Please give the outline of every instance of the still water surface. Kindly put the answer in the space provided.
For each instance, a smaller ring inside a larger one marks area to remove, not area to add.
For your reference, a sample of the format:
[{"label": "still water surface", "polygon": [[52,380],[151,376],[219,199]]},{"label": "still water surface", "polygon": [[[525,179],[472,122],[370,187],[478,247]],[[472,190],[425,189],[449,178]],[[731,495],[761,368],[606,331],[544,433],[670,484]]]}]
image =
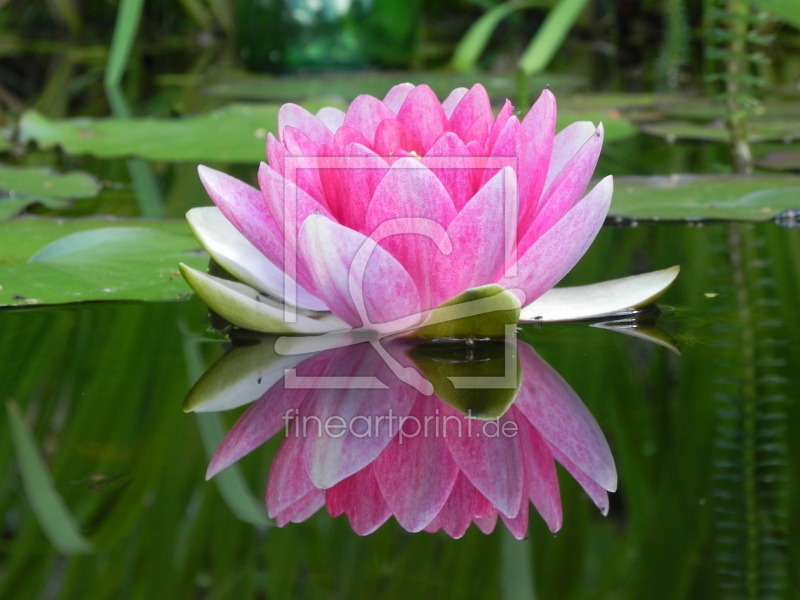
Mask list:
[{"label": "still water surface", "polygon": [[[518,339],[564,380],[590,412],[610,447],[620,483],[604,517],[566,469],[559,467],[563,525],[555,535],[532,506],[526,540],[514,540],[502,518],[489,536],[473,524],[458,541],[442,533],[408,533],[392,518],[365,537],[355,534],[345,515],[333,519],[325,509],[279,529],[267,516],[263,501],[271,462],[282,443],[283,430],[210,482],[204,479],[212,452],[246,407],[217,413],[187,414],[181,409],[189,389],[225,352],[220,336],[209,331],[204,307],[197,301],[169,304],[106,304],[0,312],[0,393],[4,401],[18,406],[46,461],[56,488],[92,550],[67,557],[54,550],[35,515],[7,429],[0,439],[0,457],[5,473],[0,491],[3,526],[0,598],[330,598],[393,597],[490,598],[536,594],[538,598],[797,598],[800,590],[800,443],[790,430],[799,422],[800,336],[797,325],[800,285],[800,233],[768,224],[719,223],[698,227],[670,224],[604,229],[591,251],[567,280],[576,285],[679,264],[682,275],[661,302],[659,343],[583,323],[522,328]],[[652,334],[653,316],[637,323]],[[406,526],[416,517],[407,510],[402,517]]]}]

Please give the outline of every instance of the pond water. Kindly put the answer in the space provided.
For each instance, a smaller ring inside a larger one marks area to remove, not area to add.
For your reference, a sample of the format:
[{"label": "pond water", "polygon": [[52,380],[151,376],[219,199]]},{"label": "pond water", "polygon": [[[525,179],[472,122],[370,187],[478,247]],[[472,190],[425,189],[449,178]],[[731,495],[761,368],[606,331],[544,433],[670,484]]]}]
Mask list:
[{"label": "pond water", "polygon": [[345,516],[331,517],[325,509],[280,528],[267,518],[263,499],[272,460],[281,447],[282,431],[211,481],[204,481],[211,454],[246,407],[207,413],[183,413],[182,406],[191,386],[225,353],[225,340],[210,330],[206,310],[197,299],[174,303],[96,303],[57,308],[28,308],[0,312],[0,393],[6,404],[19,409],[67,511],[88,545],[57,552],[37,511],[37,483],[24,479],[25,466],[10,435],[12,407],[0,440],[0,461],[5,471],[0,496],[3,530],[0,598],[330,598],[419,597],[460,598],[795,598],[800,587],[800,505],[796,502],[800,477],[800,443],[790,428],[799,421],[800,335],[797,324],[800,295],[800,233],[770,223],[640,224],[636,227],[606,227],[566,283],[581,284],[679,264],[681,276],[659,303],[661,311],[636,323],[650,338],[636,337],[589,323],[525,326],[518,331],[520,357],[538,353],[537,374],[521,384],[548,388],[546,373],[557,372],[591,412],[613,455],[619,483],[604,517],[566,469],[558,467],[563,524],[555,535],[532,506],[526,538],[517,542],[501,521],[489,536],[472,524],[461,540],[439,533],[408,533],[392,518],[368,536],[356,535]]}]

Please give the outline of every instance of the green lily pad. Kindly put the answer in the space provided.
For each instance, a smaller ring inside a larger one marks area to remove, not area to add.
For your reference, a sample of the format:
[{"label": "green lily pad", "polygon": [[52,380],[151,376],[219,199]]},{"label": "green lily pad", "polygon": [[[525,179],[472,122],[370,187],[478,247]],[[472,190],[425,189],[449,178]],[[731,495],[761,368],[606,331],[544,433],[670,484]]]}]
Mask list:
[{"label": "green lily pad", "polygon": [[102,184],[93,176],[84,172],[76,172],[61,174],[48,168],[34,167],[15,167],[0,165],[0,220],[6,219],[18,213],[33,204],[43,204],[49,208],[62,208],[72,199],[90,198],[96,196],[102,188]]},{"label": "green lily pad", "polygon": [[[407,82],[429,85],[442,99],[456,87],[470,87],[479,81],[493,98],[515,98],[518,93],[518,82],[514,76],[501,76],[484,73],[426,72],[372,72],[316,74],[312,76],[284,76],[252,75],[232,78],[206,87],[205,92],[210,95],[230,99],[254,101],[295,102],[302,98],[336,97],[348,102],[362,93],[382,98],[392,86]],[[534,95],[546,87],[561,91],[573,90],[583,83],[583,79],[570,75],[541,74],[527,79],[527,90]]]},{"label": "green lily pad", "polygon": [[[255,162],[265,159],[265,145],[267,133],[276,131],[279,104],[235,104],[209,113],[184,117],[180,119],[126,118],[52,120],[35,111],[26,112],[20,122],[20,141],[34,142],[44,149],[60,146],[68,154],[87,154],[103,158],[137,156],[151,160],[201,162]],[[315,101],[303,104],[312,112],[331,103]]]},{"label": "green lily pad", "polygon": [[135,220],[106,221],[99,219],[80,221],[68,221],[41,219],[19,219],[0,224],[0,306],[22,306],[106,300],[128,300],[161,301],[186,299],[192,293],[179,274],[178,263],[182,261],[202,268],[208,260],[183,222],[158,222]]},{"label": "green lily pad", "polygon": [[756,221],[770,220],[785,210],[800,208],[800,177],[794,176],[763,175],[753,176],[713,176],[674,175],[650,177],[621,177],[615,179],[615,187],[610,216],[635,219],[673,220],[700,219],[722,219]]},{"label": "green lily pad", "polygon": [[[669,121],[642,126],[642,131],[649,134],[663,138],[669,142],[674,142],[680,140],[689,140],[727,143],[729,139],[729,134],[722,119],[708,123],[701,123],[682,121]],[[758,142],[777,141],[790,142],[800,138],[800,121],[796,119],[776,119],[774,120],[765,120],[751,121],[748,126],[749,132],[748,138],[750,142]],[[724,116],[721,111],[719,117]]]}]

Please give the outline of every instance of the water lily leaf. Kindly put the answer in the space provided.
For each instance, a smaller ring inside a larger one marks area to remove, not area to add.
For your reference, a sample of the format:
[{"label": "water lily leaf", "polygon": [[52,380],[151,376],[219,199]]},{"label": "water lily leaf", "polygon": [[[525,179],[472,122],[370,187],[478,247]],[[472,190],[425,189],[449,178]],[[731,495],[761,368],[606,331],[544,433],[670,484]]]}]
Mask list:
[{"label": "water lily leaf", "polygon": [[756,159],[755,164],[759,167],[763,169],[778,171],[787,171],[800,172],[800,151],[795,144],[794,146],[785,146],[779,149],[771,149],[760,157]]},{"label": "water lily leaf", "polygon": [[179,275],[177,265],[181,260],[200,267],[208,261],[183,222],[112,221],[94,220],[71,222],[42,219],[21,219],[0,224],[0,306],[17,306],[67,303],[103,300],[177,300],[189,297],[191,291]]},{"label": "water lily leaf", "polygon": [[[519,94],[516,77],[491,75],[486,73],[470,73],[419,71],[404,71],[399,72],[322,73],[311,76],[288,76],[250,75],[216,83],[205,88],[206,94],[233,100],[284,102],[295,102],[304,98],[336,97],[348,102],[360,94],[367,94],[382,98],[392,86],[407,82],[429,85],[439,97],[443,98],[457,87],[470,87],[479,81],[493,98],[513,98]],[[526,78],[527,92],[536,94],[546,87],[564,92],[577,88],[584,82],[583,78],[574,75],[552,74],[542,74]],[[307,101],[302,101],[303,106],[308,107]]]},{"label": "water lily leaf", "polygon": [[643,306],[654,301],[663,294],[674,281],[680,270],[677,265],[666,269],[583,286],[553,288],[529,305],[523,308],[520,314],[520,320],[537,322],[582,320],[611,315]]},{"label": "water lily leaf", "polygon": [[610,212],[611,216],[638,219],[675,220],[696,219],[723,219],[757,221],[769,220],[785,210],[800,208],[800,178],[795,176],[769,175],[747,176],[713,176],[674,175],[650,177],[616,177],[614,195]]},{"label": "water lily leaf", "polygon": [[59,552],[66,554],[74,554],[91,552],[93,546],[81,534],[74,520],[57,491],[43,459],[30,432],[16,404],[8,402],[7,410],[11,432],[11,437],[28,503],[35,514],[46,536]]},{"label": "water lily leaf", "polygon": [[[642,126],[642,131],[655,136],[661,137],[670,142],[674,142],[678,140],[693,140],[725,143],[729,142],[729,133],[722,121],[717,120],[709,123],[701,123],[682,121],[669,121]],[[748,126],[748,138],[750,142],[782,141],[787,143],[800,138],[800,122],[796,119],[785,120],[780,119],[772,120],[755,120],[750,122]]]},{"label": "water lily leaf", "polygon": [[86,172],[76,172],[61,174],[48,168],[32,167],[16,167],[0,165],[0,220],[8,219],[33,204],[43,204],[49,208],[60,208],[66,205],[68,200],[95,197],[100,191],[103,185],[95,178]]},{"label": "water lily leaf", "polygon": [[[44,149],[60,146],[68,154],[87,154],[103,158],[135,156],[153,160],[201,162],[256,162],[265,158],[265,144],[267,133],[276,131],[279,106],[274,104],[234,104],[212,112],[178,119],[124,118],[52,120],[35,111],[26,112],[20,122],[20,139],[24,142],[34,142]],[[328,103],[318,103],[309,102],[306,107],[313,111]]]},{"label": "water lily leaf", "polygon": [[0,190],[36,196],[41,196],[53,198],[88,198],[96,196],[102,188],[102,184],[93,176],[85,172],[59,173],[49,168],[35,167],[14,167],[0,164]]}]

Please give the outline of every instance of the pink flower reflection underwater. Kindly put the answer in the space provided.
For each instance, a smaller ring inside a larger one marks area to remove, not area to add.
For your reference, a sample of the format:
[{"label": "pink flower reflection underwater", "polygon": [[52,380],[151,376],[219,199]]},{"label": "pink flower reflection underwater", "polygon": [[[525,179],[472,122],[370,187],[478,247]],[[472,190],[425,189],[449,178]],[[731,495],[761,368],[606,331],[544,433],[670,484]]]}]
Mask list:
[{"label": "pink flower reflection underwater", "polygon": [[[239,419],[219,447],[208,469],[209,478],[277,434],[285,434],[270,471],[266,498],[268,513],[280,525],[304,521],[324,506],[332,516],[346,514],[356,534],[367,535],[393,516],[408,532],[442,530],[454,538],[462,537],[472,522],[485,534],[493,530],[499,516],[516,538],[526,536],[530,502],[553,532],[562,526],[562,510],[554,460],[564,466],[605,515],[608,509],[608,492],[616,489],[616,469],[608,446],[595,420],[568,384],[525,343],[504,342],[502,355],[513,357],[515,375],[506,373],[505,387],[483,381],[459,394],[444,374],[448,360],[434,361],[432,369],[414,356],[407,343],[391,342],[386,346],[397,363],[385,360],[368,344],[336,349],[312,356],[291,368]],[[401,369],[416,365],[432,383],[438,394],[427,396],[395,376],[399,364]],[[483,414],[483,420],[466,416],[464,412]],[[285,362],[276,368],[283,375]]]}]

